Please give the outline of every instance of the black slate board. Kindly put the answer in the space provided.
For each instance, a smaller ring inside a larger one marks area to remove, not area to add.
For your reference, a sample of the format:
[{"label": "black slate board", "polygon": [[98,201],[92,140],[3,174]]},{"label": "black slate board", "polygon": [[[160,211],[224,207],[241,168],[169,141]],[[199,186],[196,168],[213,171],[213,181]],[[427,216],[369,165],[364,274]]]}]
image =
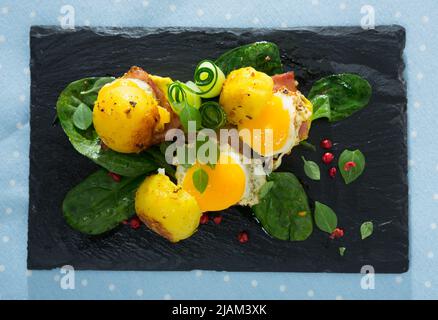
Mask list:
[{"label": "black slate board", "polygon": [[[405,30],[398,26],[386,26],[367,31],[354,27],[340,27],[273,30],[239,29],[117,29],[109,28],[64,30],[54,27],[31,27],[31,124],[28,259],[28,269],[49,269],[69,264],[78,269],[129,270],[183,270],[202,269],[235,271],[360,272],[362,265],[372,265],[377,273],[400,273],[408,270],[408,205],[406,119],[406,89],[402,75],[404,68],[402,54],[405,43]],[[121,75],[132,65],[138,65],[155,74],[168,75],[175,79],[190,80],[197,61],[207,58],[215,58],[227,50],[243,44],[262,40],[273,41],[280,47],[285,68],[295,70],[302,93],[307,94],[312,83],[323,76],[334,73],[349,72],[362,74],[373,86],[373,97],[368,107],[344,121],[332,124],[320,120],[314,123],[309,141],[317,145],[322,137],[330,137],[335,141],[334,152],[337,156],[345,148],[360,148],[367,157],[367,166],[364,174],[353,184],[346,186],[340,177],[333,181],[327,175],[323,166],[321,182],[312,182],[304,176],[300,155],[318,161],[323,151],[311,152],[298,147],[285,161],[281,169],[293,171],[302,181],[311,200],[318,200],[331,206],[338,214],[340,226],[345,227],[346,235],[341,241],[329,242],[326,234],[316,230],[308,241],[297,243],[275,240],[266,235],[251,216],[249,210],[230,209],[225,213],[222,224],[202,226],[193,237],[177,244],[171,244],[145,228],[135,231],[124,225],[104,236],[90,237],[71,230],[62,217],[61,204],[65,194],[75,185],[98,168],[91,161],[76,153],[59,125],[52,125],[57,97],[63,88],[72,81],[88,76]],[[375,232],[370,238],[360,241],[359,225],[366,220],[374,220]],[[248,230],[251,240],[245,246],[238,243],[236,236],[240,230]],[[338,246],[348,247],[345,256],[340,258]]]}]

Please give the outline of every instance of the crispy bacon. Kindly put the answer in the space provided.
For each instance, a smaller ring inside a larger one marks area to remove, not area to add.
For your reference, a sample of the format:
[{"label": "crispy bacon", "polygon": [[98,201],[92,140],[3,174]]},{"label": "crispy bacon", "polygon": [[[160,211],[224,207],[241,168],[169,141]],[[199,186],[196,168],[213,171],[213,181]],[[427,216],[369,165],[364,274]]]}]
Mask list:
[{"label": "crispy bacon", "polygon": [[295,92],[296,90],[296,85],[295,83],[294,72],[292,71],[281,74],[279,74],[272,76],[272,78],[274,82],[274,91],[278,91],[279,89],[284,88],[288,89],[290,91]]},{"label": "crispy bacon", "polygon": [[146,82],[150,86],[154,93],[156,98],[158,101],[160,106],[166,109],[170,114],[170,122],[165,125],[164,131],[156,134],[153,138],[152,142],[155,144],[163,142],[165,137],[165,133],[170,129],[175,128],[180,128],[181,124],[179,118],[173,111],[165,95],[158,87],[150,77],[146,71],[139,67],[133,65],[128,72],[124,74],[123,78],[137,79]]},{"label": "crispy bacon", "polygon": [[301,125],[298,133],[300,141],[307,139],[310,127],[310,121],[303,121]]}]

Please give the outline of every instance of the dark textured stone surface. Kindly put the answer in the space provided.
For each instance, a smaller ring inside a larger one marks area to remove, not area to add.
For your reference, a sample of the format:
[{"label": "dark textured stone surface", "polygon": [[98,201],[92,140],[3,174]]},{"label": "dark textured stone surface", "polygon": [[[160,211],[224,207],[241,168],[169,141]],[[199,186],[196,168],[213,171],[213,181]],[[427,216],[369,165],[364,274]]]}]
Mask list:
[{"label": "dark textured stone surface", "polygon": [[[32,73],[31,108],[30,189],[28,263],[29,269],[48,269],[70,264],[79,269],[134,270],[185,270],[198,269],[240,271],[358,272],[362,265],[370,264],[381,273],[398,273],[408,270],[408,205],[406,119],[406,90],[402,75],[404,67],[402,56],[405,40],[405,30],[397,26],[387,26],[368,31],[357,28],[343,27],[276,30],[165,29],[79,29],[74,32],[47,27],[33,27],[31,31],[31,69]],[[335,141],[334,152],[337,157],[344,148],[360,148],[367,157],[367,166],[363,176],[347,187],[339,176],[334,181],[327,177],[325,165],[321,165],[322,177],[321,182],[312,182],[304,176],[300,155],[318,162],[323,150],[314,153],[298,148],[284,162],[282,169],[292,171],[302,180],[310,198],[328,204],[337,212],[340,226],[345,228],[345,236],[341,241],[329,242],[326,234],[316,230],[306,242],[286,242],[273,239],[266,235],[246,209],[228,209],[220,226],[211,224],[202,227],[192,238],[177,244],[171,244],[144,228],[133,230],[124,225],[103,236],[91,237],[77,233],[68,227],[62,216],[61,203],[67,191],[98,168],[90,161],[76,153],[59,125],[52,125],[57,97],[61,90],[71,81],[89,76],[120,75],[132,65],[138,65],[150,72],[182,80],[189,80],[198,61],[207,58],[215,58],[225,51],[239,45],[262,40],[273,41],[280,47],[285,67],[296,72],[302,92],[306,94],[314,81],[328,74],[346,72],[358,73],[368,79],[374,90],[369,106],[346,120],[331,125],[322,119],[314,123],[309,141],[317,145],[322,137],[329,137]],[[375,232],[370,238],[360,241],[359,225],[366,220],[374,220]],[[236,236],[240,230],[248,230],[251,240],[245,246],[238,243]],[[348,247],[345,256],[339,257],[338,246]]]}]

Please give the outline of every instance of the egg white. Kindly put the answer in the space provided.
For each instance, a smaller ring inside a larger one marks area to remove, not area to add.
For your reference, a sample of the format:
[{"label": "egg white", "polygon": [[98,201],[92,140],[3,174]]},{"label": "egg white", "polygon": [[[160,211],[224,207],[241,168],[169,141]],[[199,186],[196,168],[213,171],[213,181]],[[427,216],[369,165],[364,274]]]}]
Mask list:
[{"label": "egg white", "polygon": [[311,110],[308,109],[304,104],[303,100],[304,96],[298,91],[294,92],[287,91],[285,92],[281,89],[273,94],[278,97],[282,100],[282,105],[283,109],[287,110],[289,115],[289,131],[288,136],[286,142],[283,147],[279,150],[275,151],[272,155],[274,159],[273,164],[273,171],[280,166],[283,156],[289,154],[293,148],[300,143],[299,132],[302,123],[310,119],[312,114]]}]

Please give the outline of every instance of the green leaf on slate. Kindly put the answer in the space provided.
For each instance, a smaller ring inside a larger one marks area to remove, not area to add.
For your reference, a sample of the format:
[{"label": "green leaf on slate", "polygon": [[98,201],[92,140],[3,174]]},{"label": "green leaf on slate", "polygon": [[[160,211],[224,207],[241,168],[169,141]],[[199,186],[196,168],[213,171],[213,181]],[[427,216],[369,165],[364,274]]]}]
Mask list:
[{"label": "green leaf on slate", "polygon": [[[340,155],[338,163],[339,169],[344,180],[346,184],[349,184],[356,180],[363,172],[365,168],[365,157],[360,150],[353,150],[355,151],[348,150],[344,150]],[[349,162],[353,162],[355,165],[350,167],[345,165]]]},{"label": "green leaf on slate", "polygon": [[363,240],[367,238],[372,235],[373,231],[373,223],[370,221],[369,221],[362,223],[362,224],[360,228],[361,238]]},{"label": "green leaf on slate", "polygon": [[313,230],[313,221],[306,193],[299,181],[292,173],[286,172],[273,172],[268,177],[268,182],[264,185],[260,191],[260,202],[252,207],[255,216],[268,234],[277,239],[293,241],[302,241],[307,239],[311,234]]},{"label": "green leaf on slate", "polygon": [[367,80],[358,75],[344,73],[346,74],[337,74],[328,76],[321,79],[316,82],[311,89],[308,96],[314,107],[312,120],[324,117],[328,118],[332,122],[342,120],[350,116],[354,113],[365,107],[369,102],[372,92],[371,87]]},{"label": "green leaf on slate", "polygon": [[315,180],[320,180],[320,169],[318,165],[315,162],[306,160],[303,156],[302,159],[304,163],[304,171],[305,173],[310,179]]},{"label": "green leaf on slate", "polygon": [[344,256],[346,249],[346,247],[339,247],[339,252],[340,256]]},{"label": "green leaf on slate", "polygon": [[318,228],[323,231],[331,234],[337,226],[337,217],[335,213],[331,208],[326,205],[316,201],[315,204],[315,222]]}]

